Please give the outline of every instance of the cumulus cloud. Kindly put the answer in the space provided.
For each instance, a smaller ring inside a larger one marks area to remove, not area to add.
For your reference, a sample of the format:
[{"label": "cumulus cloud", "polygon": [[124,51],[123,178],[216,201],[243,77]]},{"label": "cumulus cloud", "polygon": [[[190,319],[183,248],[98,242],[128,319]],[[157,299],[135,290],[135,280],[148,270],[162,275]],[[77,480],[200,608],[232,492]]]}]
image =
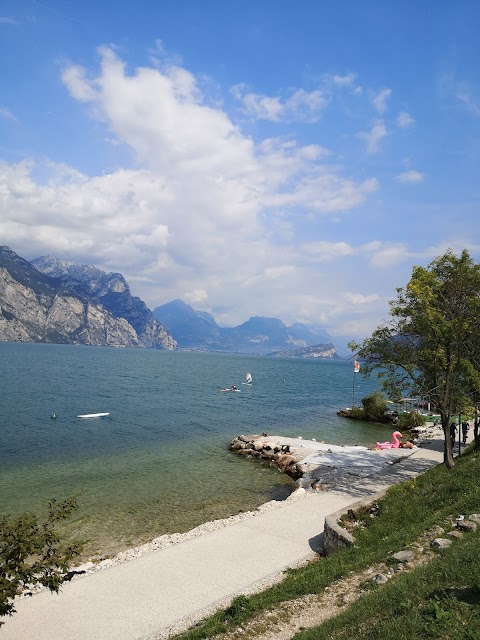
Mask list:
[{"label": "cumulus cloud", "polygon": [[317,122],[323,109],[327,103],[326,95],[321,90],[308,91],[298,89],[285,98],[278,96],[268,96],[255,93],[249,90],[245,84],[236,84],[231,91],[233,96],[242,103],[242,109],[243,113],[255,119],[268,120],[275,122],[286,121]]},{"label": "cumulus cloud", "polygon": [[406,128],[412,126],[415,122],[415,120],[413,119],[409,113],[402,111],[397,116],[396,123],[399,128]]},{"label": "cumulus cloud", "polygon": [[368,153],[376,153],[380,151],[380,141],[388,135],[388,131],[385,124],[383,120],[377,120],[373,125],[370,131],[364,132],[359,132],[357,135],[358,138],[363,140],[366,142],[367,148]]},{"label": "cumulus cloud", "polygon": [[409,170],[399,174],[396,178],[399,181],[405,183],[415,183],[422,182],[424,178],[424,174],[418,171],[414,170]]},{"label": "cumulus cloud", "polygon": [[371,254],[370,259],[372,265],[379,268],[390,268],[403,262],[409,258],[409,253],[406,245],[402,244],[386,243]]},{"label": "cumulus cloud", "polygon": [[[135,295],[139,295],[152,307],[178,297],[213,313],[218,320],[233,323],[245,320],[247,312],[286,318],[292,314],[335,320],[346,302],[338,293],[340,287],[328,272],[319,272],[318,264],[337,264],[355,255],[365,263],[387,261],[392,248],[379,242],[368,251],[347,242],[316,241],[316,232],[307,244],[299,231],[299,220],[308,226],[315,217],[329,223],[365,203],[380,188],[376,178],[364,174],[360,180],[348,174],[336,161],[332,151],[317,144],[302,144],[291,137],[254,140],[233,121],[223,107],[213,104],[194,75],[171,60],[157,65],[128,71],[125,63],[111,48],[100,48],[100,67],[95,71],[70,63],[62,71],[62,81],[74,100],[85,105],[87,114],[104,128],[101,137],[130,148],[136,161],[133,167],[91,176],[59,162],[4,164],[0,166],[0,235],[17,253],[31,258],[48,253],[126,275]],[[322,110],[324,96],[298,90],[264,108],[274,113],[278,104],[283,118],[304,112],[310,117]],[[161,58],[161,45],[154,52]]]},{"label": "cumulus cloud", "polygon": [[376,110],[382,115],[387,109],[387,101],[392,93],[392,89],[386,88],[380,91],[373,97],[372,102]]}]

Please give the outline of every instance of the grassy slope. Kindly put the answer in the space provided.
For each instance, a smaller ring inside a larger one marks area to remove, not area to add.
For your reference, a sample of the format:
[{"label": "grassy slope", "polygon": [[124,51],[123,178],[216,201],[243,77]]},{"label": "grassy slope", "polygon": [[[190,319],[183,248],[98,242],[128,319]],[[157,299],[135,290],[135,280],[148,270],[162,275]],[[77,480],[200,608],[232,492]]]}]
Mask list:
[{"label": "grassy slope", "polygon": [[[368,526],[356,533],[357,546],[311,563],[304,568],[288,571],[284,582],[252,597],[240,596],[234,600],[229,608],[218,612],[193,629],[176,637],[185,640],[206,638],[235,627],[276,603],[296,598],[309,593],[318,593],[334,581],[386,559],[390,553],[401,550],[434,525],[444,525],[446,517],[480,512],[480,453],[471,451],[459,458],[453,470],[449,471],[442,465],[431,470],[416,479],[392,487],[380,504],[379,516],[366,522]],[[466,535],[433,562],[395,579],[363,597],[343,614],[316,629],[304,632],[296,636],[303,640],[316,638],[407,638],[464,638],[480,640],[480,616],[479,612],[480,576],[479,532]]]}]

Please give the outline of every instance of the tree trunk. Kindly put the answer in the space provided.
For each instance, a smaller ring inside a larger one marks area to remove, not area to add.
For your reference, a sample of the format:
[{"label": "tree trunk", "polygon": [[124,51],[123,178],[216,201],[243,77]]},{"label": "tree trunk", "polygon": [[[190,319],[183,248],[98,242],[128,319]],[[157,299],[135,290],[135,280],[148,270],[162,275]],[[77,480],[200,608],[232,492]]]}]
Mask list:
[{"label": "tree trunk", "polygon": [[478,416],[478,415],[475,416],[474,427],[474,435],[475,445],[477,450],[480,450],[480,432],[479,434],[480,428],[479,430],[480,424],[480,420]]},{"label": "tree trunk", "polygon": [[450,429],[449,420],[444,421],[442,416],[442,424],[444,435],[444,463],[447,469],[452,469],[455,465],[453,457],[450,434]]}]

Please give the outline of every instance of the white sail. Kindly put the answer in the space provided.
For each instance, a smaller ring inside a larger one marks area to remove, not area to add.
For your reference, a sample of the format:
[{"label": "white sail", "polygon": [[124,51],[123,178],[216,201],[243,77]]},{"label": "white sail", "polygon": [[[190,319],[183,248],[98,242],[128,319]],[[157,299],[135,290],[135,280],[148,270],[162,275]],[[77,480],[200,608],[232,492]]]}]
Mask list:
[{"label": "white sail", "polygon": [[251,374],[247,372],[246,375],[246,384],[250,384],[252,382],[252,378]]}]

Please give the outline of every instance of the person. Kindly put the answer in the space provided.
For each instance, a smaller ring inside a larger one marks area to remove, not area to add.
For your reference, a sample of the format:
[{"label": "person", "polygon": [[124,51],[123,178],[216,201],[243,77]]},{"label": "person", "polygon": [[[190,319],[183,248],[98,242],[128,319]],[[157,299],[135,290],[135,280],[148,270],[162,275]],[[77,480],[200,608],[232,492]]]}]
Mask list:
[{"label": "person", "polygon": [[232,385],[231,388],[233,390],[237,390],[237,387],[234,385]]},{"label": "person", "polygon": [[462,424],[462,434],[463,444],[466,444],[468,431],[469,429],[469,424],[467,421],[463,421]]},{"label": "person", "polygon": [[455,445],[455,439],[457,426],[456,426],[455,422],[452,422],[450,426],[450,434],[452,451]]}]

